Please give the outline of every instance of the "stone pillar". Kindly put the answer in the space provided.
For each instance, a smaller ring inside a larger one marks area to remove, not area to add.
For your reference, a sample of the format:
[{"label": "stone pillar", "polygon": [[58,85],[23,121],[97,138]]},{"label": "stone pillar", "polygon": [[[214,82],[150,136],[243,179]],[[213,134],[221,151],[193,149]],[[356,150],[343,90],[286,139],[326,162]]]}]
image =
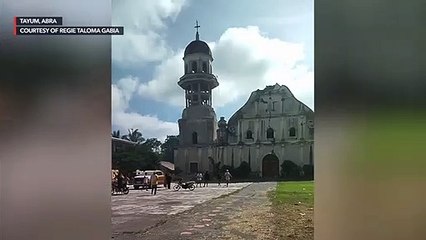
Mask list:
[{"label": "stone pillar", "polygon": [[242,138],[241,125],[241,120],[238,120],[237,132],[238,136],[238,142],[242,141],[241,136]]},{"label": "stone pillar", "polygon": [[285,139],[285,117],[282,116],[281,119],[281,141],[284,141]]},{"label": "stone pillar", "polygon": [[178,150],[175,149],[173,152],[173,155],[175,162],[180,161],[180,158],[178,161]]},{"label": "stone pillar", "polygon": [[197,94],[198,96],[198,105],[201,105],[202,101],[201,96],[201,83],[199,83],[197,84],[198,90]]},{"label": "stone pillar", "polygon": [[261,122],[260,119],[258,119],[255,127],[255,142],[260,141],[260,126]]},{"label": "stone pillar", "polygon": [[212,170],[212,167],[211,162],[209,158],[210,157],[214,156],[213,155],[212,152],[213,154],[214,149],[213,147],[209,147],[207,153],[207,162],[208,170],[211,174]]},{"label": "stone pillar", "polygon": [[257,145],[256,148],[256,163],[257,163],[255,167],[254,171],[256,171],[260,173],[260,177],[261,176],[262,168],[262,160],[260,154],[260,145]]},{"label": "stone pillar", "polygon": [[197,148],[197,152],[198,160],[197,158],[198,166],[198,170],[201,171],[204,169],[202,158],[202,148]]},{"label": "stone pillar", "polygon": [[224,163],[226,160],[224,154],[224,150],[225,150],[223,146],[221,146],[220,149],[220,162]]},{"label": "stone pillar", "polygon": [[250,168],[251,170],[252,172],[253,170],[252,166],[251,162],[252,164],[251,157],[251,150],[249,146],[248,149],[248,161],[247,159]]},{"label": "stone pillar", "polygon": [[241,163],[243,160],[243,146],[240,146],[239,149],[239,162],[237,162],[237,166],[235,167],[239,167]]},{"label": "stone pillar", "polygon": [[231,166],[234,167],[234,157],[235,159],[234,152],[234,148],[232,148],[231,151]]},{"label": "stone pillar", "polygon": [[189,168],[189,163],[188,154],[188,150],[186,147],[184,150],[184,163],[185,169],[181,169],[187,174],[188,174],[190,169]]},{"label": "stone pillar", "polygon": [[227,147],[225,158],[225,161],[229,163],[231,162],[231,161],[232,155],[231,157],[232,151],[232,147]]},{"label": "stone pillar", "polygon": [[304,160],[304,151],[303,153],[304,148],[304,144],[302,143],[300,143],[300,160],[299,165],[303,166],[301,165],[303,165],[305,161]]}]

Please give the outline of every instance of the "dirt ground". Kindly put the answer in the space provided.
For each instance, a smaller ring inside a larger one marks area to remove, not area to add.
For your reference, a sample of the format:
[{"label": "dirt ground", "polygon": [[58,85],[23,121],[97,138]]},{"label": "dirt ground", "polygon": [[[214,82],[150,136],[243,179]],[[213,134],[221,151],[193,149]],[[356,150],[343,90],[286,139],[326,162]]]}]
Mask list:
[{"label": "dirt ground", "polygon": [[[313,240],[313,209],[301,204],[278,204],[271,202],[270,193],[275,191],[277,183],[254,183],[242,189],[228,195],[225,195],[220,197],[196,206],[190,210],[174,215],[170,215],[151,228],[142,231],[130,233],[123,233],[115,236],[114,239],[121,240],[146,239],[154,240],[203,239],[222,239],[235,240],[239,239],[243,240],[256,239],[263,240],[282,239]],[[152,215],[147,215],[148,219],[154,220]]]},{"label": "dirt ground", "polygon": [[302,204],[290,204],[286,203],[280,204],[274,204],[269,201],[266,201],[256,206],[245,208],[240,212],[236,213],[234,216],[224,228],[227,231],[222,235],[221,239],[259,239],[272,240],[278,239],[307,240],[314,240],[313,208],[307,206]]}]

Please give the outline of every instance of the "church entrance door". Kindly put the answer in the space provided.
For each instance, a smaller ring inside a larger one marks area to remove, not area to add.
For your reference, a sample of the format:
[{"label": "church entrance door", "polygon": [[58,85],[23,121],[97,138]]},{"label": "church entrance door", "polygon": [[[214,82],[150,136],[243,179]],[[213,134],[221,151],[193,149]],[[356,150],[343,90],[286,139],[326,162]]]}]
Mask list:
[{"label": "church entrance door", "polygon": [[278,157],[274,154],[268,154],[263,158],[262,165],[262,176],[265,178],[275,178],[279,177],[279,161]]}]

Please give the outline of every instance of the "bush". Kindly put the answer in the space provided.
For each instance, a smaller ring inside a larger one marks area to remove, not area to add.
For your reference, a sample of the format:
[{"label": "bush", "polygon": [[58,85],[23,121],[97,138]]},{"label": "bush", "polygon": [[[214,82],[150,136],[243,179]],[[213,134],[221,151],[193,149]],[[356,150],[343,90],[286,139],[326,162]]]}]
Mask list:
[{"label": "bush", "polygon": [[294,180],[299,179],[302,171],[302,168],[293,162],[289,160],[285,160],[281,166],[281,176],[286,179],[290,179]]},{"label": "bush", "polygon": [[240,166],[234,170],[235,176],[236,178],[245,179],[249,178],[250,177],[251,169],[249,163],[245,161],[241,162]]},{"label": "bush", "polygon": [[304,177],[308,180],[314,180],[314,166],[312,165],[304,165],[303,167]]}]

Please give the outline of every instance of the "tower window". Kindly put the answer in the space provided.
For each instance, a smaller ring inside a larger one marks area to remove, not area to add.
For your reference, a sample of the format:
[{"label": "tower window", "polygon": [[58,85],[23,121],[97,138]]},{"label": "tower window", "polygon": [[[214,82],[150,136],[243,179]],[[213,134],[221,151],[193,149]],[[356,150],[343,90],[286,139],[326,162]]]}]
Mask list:
[{"label": "tower window", "polygon": [[296,135],[296,129],[293,127],[292,126],[289,130],[289,136],[291,137],[295,137]]},{"label": "tower window", "polygon": [[195,72],[193,73],[197,72],[197,62],[193,61],[192,64],[192,72]]},{"label": "tower window", "polygon": [[205,73],[209,72],[207,70],[207,63],[205,62],[203,62],[203,72]]},{"label": "tower window", "polygon": [[249,139],[253,139],[252,132],[253,131],[249,130],[246,132],[246,138]]},{"label": "tower window", "polygon": [[270,138],[274,138],[274,131],[270,126],[267,130],[267,138],[269,139]]},{"label": "tower window", "polygon": [[200,88],[201,93],[208,93],[208,85],[205,83],[201,83]]},{"label": "tower window", "polygon": [[198,144],[198,136],[197,132],[193,132],[192,135],[192,143],[194,144]]},{"label": "tower window", "polygon": [[195,105],[198,105],[199,100],[198,95],[192,95],[192,100]]}]

